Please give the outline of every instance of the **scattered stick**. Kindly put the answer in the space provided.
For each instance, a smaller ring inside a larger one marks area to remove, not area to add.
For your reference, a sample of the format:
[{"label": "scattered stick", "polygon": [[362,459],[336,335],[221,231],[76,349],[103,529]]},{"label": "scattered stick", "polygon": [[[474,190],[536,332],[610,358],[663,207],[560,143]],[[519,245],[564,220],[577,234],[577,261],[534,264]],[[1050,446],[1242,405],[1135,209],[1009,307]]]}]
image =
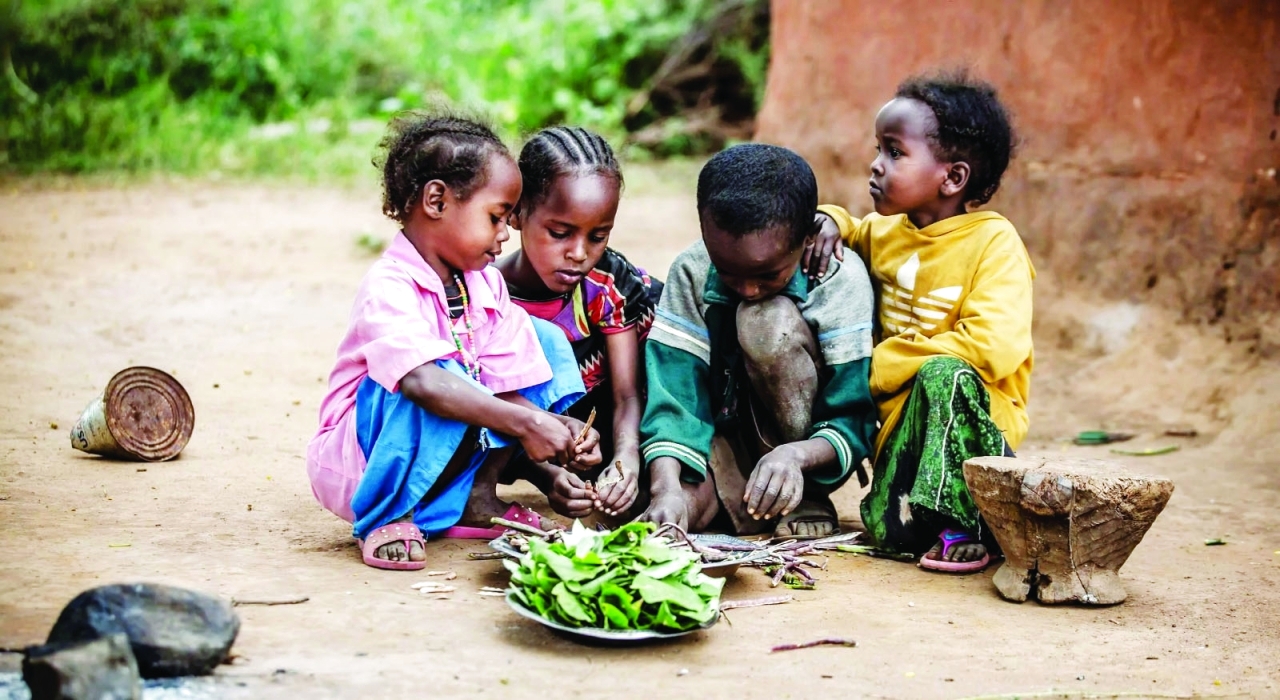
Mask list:
[{"label": "scattered stick", "polygon": [[803,649],[821,646],[835,646],[856,647],[858,643],[854,640],[839,638],[826,638],[797,644],[784,644],[772,647],[770,653]]},{"label": "scattered stick", "polygon": [[768,606],[789,603],[795,600],[794,596],[788,595],[783,596],[774,596],[750,599],[726,601],[722,601],[720,607],[721,611],[742,608],[746,608]]},{"label": "scattered stick", "polygon": [[485,586],[480,589],[481,592],[486,592],[501,593],[505,594],[506,589],[495,587],[489,586]]},{"label": "scattered stick", "polygon": [[485,591],[478,591],[478,595],[485,597],[505,597],[506,594],[501,592]]},{"label": "scattered stick", "polygon": [[1128,456],[1153,456],[1166,454],[1174,452],[1181,448],[1177,445],[1170,445],[1162,447],[1140,450],[1131,450],[1111,449],[1111,453]]},{"label": "scattered stick", "polygon": [[482,560],[493,560],[504,559],[507,555],[501,552],[473,552],[468,554],[468,559],[477,561]]},{"label": "scattered stick", "polygon": [[544,538],[549,537],[552,533],[540,529],[526,524],[508,520],[500,517],[494,517],[489,521],[493,524],[497,525],[528,534]]},{"label": "scattered stick", "polygon": [[916,557],[912,554],[906,553],[891,552],[873,547],[864,545],[845,545],[841,544],[836,546],[837,551],[856,554],[861,554],[873,557],[890,559],[898,561],[914,561]]},{"label": "scattered stick", "polygon": [[309,601],[309,596],[292,596],[294,597],[272,598],[242,598],[232,597],[232,606],[258,605],[265,606],[289,605],[305,603]]}]

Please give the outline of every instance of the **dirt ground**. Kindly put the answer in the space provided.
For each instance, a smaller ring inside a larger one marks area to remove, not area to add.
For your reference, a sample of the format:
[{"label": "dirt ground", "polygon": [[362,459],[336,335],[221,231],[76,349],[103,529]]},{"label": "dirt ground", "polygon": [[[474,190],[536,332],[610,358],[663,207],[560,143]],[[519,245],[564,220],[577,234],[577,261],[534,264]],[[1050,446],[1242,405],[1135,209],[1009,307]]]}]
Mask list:
[{"label": "dirt ground", "polygon": [[[835,558],[814,592],[797,592],[795,604],[735,611],[713,629],[676,642],[640,648],[591,648],[557,637],[475,591],[507,581],[499,563],[467,560],[481,542],[429,542],[429,568],[456,571],[459,590],[448,600],[428,600],[409,588],[421,573],[377,571],[361,564],[348,526],[318,507],[310,493],[303,457],[354,291],[372,257],[354,243],[362,232],[388,237],[395,229],[378,214],[376,191],[194,183],[134,185],[121,189],[72,183],[52,187],[10,182],[0,195],[0,647],[40,642],[65,602],[84,588],[109,582],[158,581],[230,596],[307,595],[303,605],[238,608],[243,622],[233,664],[218,670],[219,697],[663,697],[958,697],[998,694],[1046,697],[1280,696],[1280,437],[1280,362],[1222,341],[1215,329],[1177,325],[1167,311],[1093,301],[1043,273],[1037,287],[1037,360],[1027,452],[1108,455],[1106,449],[1069,447],[1062,439],[1083,428],[1112,427],[1141,431],[1133,446],[1182,445],[1178,453],[1119,460],[1175,480],[1175,497],[1122,571],[1129,601],[1110,608],[1015,605],[998,598],[987,573],[965,577],[936,576],[902,563],[858,557]],[[107,461],[71,450],[67,430],[116,370],[138,363],[172,371],[189,389],[198,415],[193,439],[177,461],[147,465]],[[660,274],[697,232],[686,171],[638,173],[625,200],[614,245]],[[727,600],[775,593],[760,572],[745,569],[725,587]],[[853,637],[858,648],[822,648],[770,655],[770,646],[827,636]],[[836,497],[847,527],[854,527],[859,493],[849,486]],[[533,488],[520,483],[506,494],[545,509]],[[1165,427],[1198,427],[1195,439],[1163,437]],[[0,653],[0,671],[16,671],[20,657]],[[1211,548],[1203,541],[1219,536],[1230,544]]]}]

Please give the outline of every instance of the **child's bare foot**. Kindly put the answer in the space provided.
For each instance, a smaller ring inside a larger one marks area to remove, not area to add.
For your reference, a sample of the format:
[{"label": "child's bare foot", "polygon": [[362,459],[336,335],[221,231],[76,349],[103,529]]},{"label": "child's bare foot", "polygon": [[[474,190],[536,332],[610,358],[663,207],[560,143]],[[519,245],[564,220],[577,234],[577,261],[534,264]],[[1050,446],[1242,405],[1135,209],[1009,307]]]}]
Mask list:
[{"label": "child's bare foot", "polygon": [[836,511],[829,498],[823,497],[817,499],[804,498],[792,513],[780,518],[773,535],[776,539],[790,539],[794,538],[811,539],[829,536],[838,533],[838,523]]},{"label": "child's bare foot", "polygon": [[[374,557],[384,560],[393,562],[416,561],[424,561],[426,557],[422,543],[417,541],[409,541],[407,549],[404,540],[397,540],[383,545],[375,550]],[[396,520],[388,524],[399,523],[412,523],[412,513]]]}]

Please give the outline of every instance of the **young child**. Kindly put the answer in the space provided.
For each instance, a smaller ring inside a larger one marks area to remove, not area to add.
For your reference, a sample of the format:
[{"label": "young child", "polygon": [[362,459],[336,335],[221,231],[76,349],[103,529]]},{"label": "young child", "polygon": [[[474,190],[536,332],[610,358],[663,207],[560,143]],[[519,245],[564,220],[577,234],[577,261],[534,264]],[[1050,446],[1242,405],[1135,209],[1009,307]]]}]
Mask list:
[{"label": "young child", "polygon": [[966,458],[1012,453],[1028,431],[1027,402],[1032,364],[1032,263],[1014,226],[1000,214],[968,210],[987,202],[997,190],[1015,145],[1008,116],[992,87],[962,75],[933,79],[914,78],[903,83],[875,119],[878,155],[871,165],[870,193],[876,210],[859,221],[837,206],[821,206],[821,232],[809,265],[821,276],[824,259],[843,240],[869,267],[879,295],[878,342],[872,355],[871,382],[882,425],[877,439],[873,486],[861,505],[862,520],[880,546],[916,553],[928,550],[919,562],[923,568],[956,572],[980,571],[989,561],[989,538],[960,471]]},{"label": "young child", "polygon": [[579,446],[575,440],[583,424],[554,414],[582,394],[582,384],[563,334],[537,331],[525,312],[510,302],[500,273],[489,267],[509,237],[506,220],[521,196],[521,176],[508,151],[488,127],[459,118],[411,114],[395,119],[385,140],[383,212],[404,227],[362,280],[320,413],[321,428],[308,446],[308,471],[315,495],[324,507],[353,523],[366,565],[387,569],[421,569],[424,565],[423,533],[468,537],[496,537],[489,523],[492,516],[541,525],[537,513],[498,501],[494,486],[517,442],[533,459],[590,465],[600,461],[593,430]]},{"label": "young child", "polygon": [[776,537],[821,537],[838,531],[838,519],[829,495],[856,470],[863,481],[862,462],[870,453],[876,415],[868,385],[873,305],[871,284],[861,264],[833,265],[824,279],[811,279],[800,271],[801,254],[814,234],[817,187],[812,170],[798,154],[776,146],[749,144],[729,148],[710,159],[700,173],[696,195],[703,239],[680,254],[673,263],[645,352],[649,394],[641,429],[643,455],[651,472],[651,504],[641,518],[703,531],[723,512],[722,523],[740,534],[772,533]]},{"label": "young child", "polygon": [[[602,453],[610,456],[602,473],[577,474],[552,464],[536,464],[528,477],[546,493],[555,511],[570,517],[585,517],[597,509],[607,516],[623,516],[636,503],[641,466],[638,434],[642,410],[643,377],[639,357],[640,342],[647,336],[662,285],[608,246],[624,181],[612,148],[601,136],[578,127],[556,127],[537,132],[523,148],[518,162],[525,187],[510,224],[521,232],[521,248],[498,262],[513,302],[535,317],[555,324],[571,342],[587,395],[570,409],[570,415],[585,421],[594,411],[602,429]],[[588,491],[583,480],[604,476],[598,491]]]}]

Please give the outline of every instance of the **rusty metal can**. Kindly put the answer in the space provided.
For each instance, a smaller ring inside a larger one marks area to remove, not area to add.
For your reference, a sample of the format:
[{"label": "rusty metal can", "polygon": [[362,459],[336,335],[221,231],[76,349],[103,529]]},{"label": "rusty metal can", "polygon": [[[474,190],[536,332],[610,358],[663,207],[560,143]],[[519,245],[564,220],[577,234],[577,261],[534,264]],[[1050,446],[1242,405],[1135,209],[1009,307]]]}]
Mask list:
[{"label": "rusty metal can", "polygon": [[85,452],[123,459],[147,461],[164,461],[176,457],[190,440],[194,424],[194,410],[189,395],[176,379],[163,371],[148,367],[131,367],[121,371],[111,378],[105,390],[86,407],[70,434],[72,447]]}]

